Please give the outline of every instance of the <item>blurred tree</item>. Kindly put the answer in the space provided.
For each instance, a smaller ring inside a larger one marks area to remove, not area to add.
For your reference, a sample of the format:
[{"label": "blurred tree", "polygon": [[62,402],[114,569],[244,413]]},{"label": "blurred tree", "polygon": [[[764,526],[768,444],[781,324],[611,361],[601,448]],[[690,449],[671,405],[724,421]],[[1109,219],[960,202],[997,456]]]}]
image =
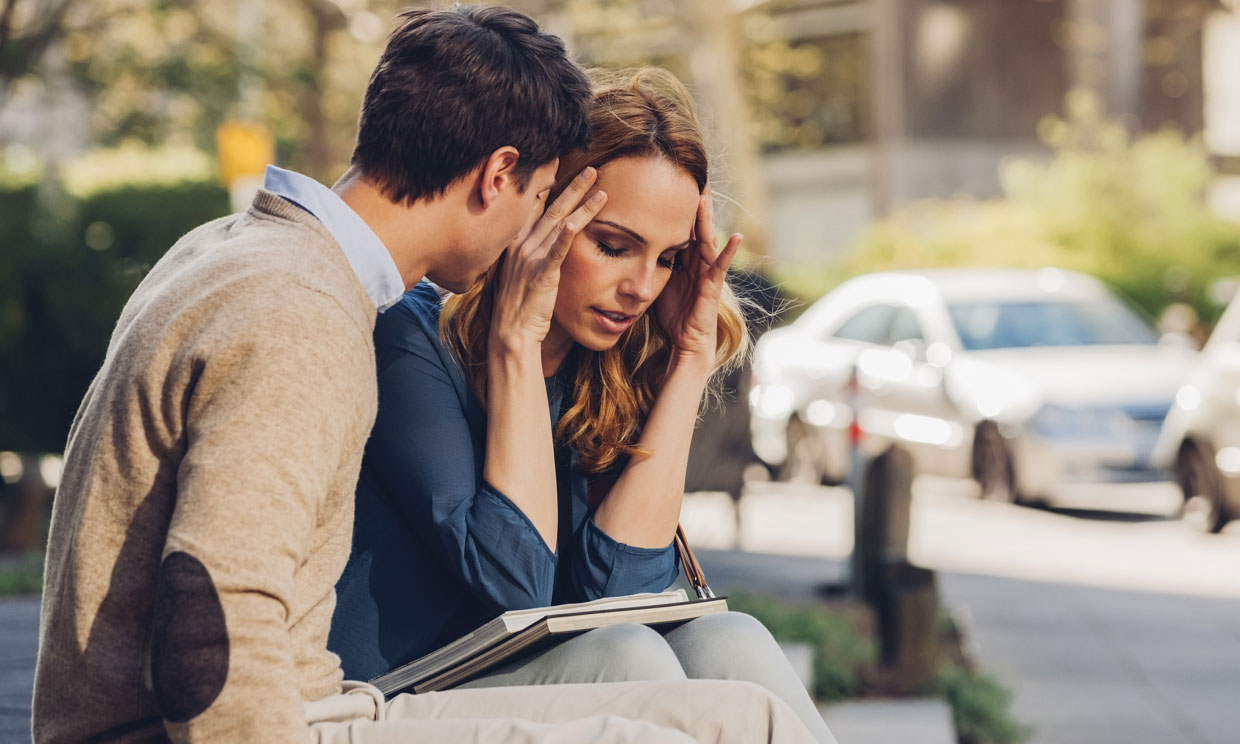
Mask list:
[{"label": "blurred tree", "polygon": [[[96,145],[111,146],[130,139],[149,145],[192,143],[210,152],[216,126],[243,113],[258,116],[275,131],[282,162],[328,181],[347,163],[361,92],[401,0],[94,0],[0,0],[0,108],[14,80],[40,86],[49,55],[66,58],[72,75],[91,103],[90,129]],[[814,149],[825,144],[863,140],[866,130],[865,71],[858,33],[789,42],[770,39],[768,15],[795,1],[625,0],[512,0],[509,4],[532,13],[569,38],[576,54],[588,62],[607,65],[658,64],[666,65],[693,86],[715,133],[730,196],[759,215],[765,204],[759,152],[789,149]],[[248,51],[243,19],[258,12],[260,27],[257,47]],[[761,227],[737,209],[751,249],[761,243]],[[257,106],[242,106],[246,78],[261,81]]]},{"label": "blurred tree", "polygon": [[50,47],[63,36],[66,16],[74,0],[4,0],[0,10],[0,106],[2,108],[12,81],[33,73]]},{"label": "blurred tree", "polygon": [[[3,94],[19,80],[35,91],[46,84],[50,59],[66,60],[68,73],[90,102],[91,145],[111,146],[130,140],[150,145],[191,143],[210,152],[216,128],[224,121],[241,116],[257,116],[271,126],[279,142],[282,162],[327,181],[335,178],[347,163],[361,94],[390,24],[387,20],[402,3],[394,0],[239,0],[228,3],[187,0],[4,0],[0,10],[0,108],[7,103]],[[242,111],[242,87],[244,79],[259,80],[256,111]],[[259,41],[251,50],[246,47],[246,16],[256,15],[259,28],[248,33]]]},{"label": "blurred tree", "polygon": [[754,135],[763,151],[814,150],[830,145],[864,142],[869,136],[870,90],[863,35],[858,32],[792,41],[779,39],[751,44],[746,47],[741,68],[745,94],[755,115]]},{"label": "blurred tree", "polygon": [[703,118],[712,132],[717,163],[716,186],[736,203],[724,212],[725,220],[746,235],[745,250],[759,262],[765,257],[766,177],[760,155],[765,152],[818,149],[823,145],[863,141],[868,133],[867,68],[861,33],[851,32],[787,38],[787,24],[776,30],[773,15],[786,11],[797,11],[812,3],[790,0],[697,0],[678,2],[663,0],[531,0],[520,5],[533,12],[552,9],[564,17],[575,53],[587,63],[614,66],[656,64],[667,67],[691,85],[702,107]]}]

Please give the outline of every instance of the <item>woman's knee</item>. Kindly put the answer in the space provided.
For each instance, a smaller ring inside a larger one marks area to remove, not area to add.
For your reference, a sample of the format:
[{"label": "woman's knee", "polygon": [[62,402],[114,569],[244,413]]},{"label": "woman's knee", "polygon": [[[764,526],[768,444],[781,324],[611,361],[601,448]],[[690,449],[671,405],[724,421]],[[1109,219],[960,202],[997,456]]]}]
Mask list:
[{"label": "woman's knee", "polygon": [[587,656],[599,675],[596,681],[618,681],[683,679],[685,674],[675,654],[661,635],[647,626],[634,624],[620,624],[593,630],[576,639],[583,645],[577,652]]},{"label": "woman's knee", "polygon": [[736,670],[738,665],[763,664],[772,655],[783,655],[767,627],[751,616],[736,611],[702,616],[667,633],[666,640],[690,676],[717,676],[732,677],[723,670]]},{"label": "woman's knee", "polygon": [[773,647],[777,645],[767,628],[760,622],[748,614],[730,611],[703,616],[681,626],[668,634],[669,643],[673,633],[678,637],[683,637],[691,644],[722,649],[747,648],[755,646],[764,647]]}]

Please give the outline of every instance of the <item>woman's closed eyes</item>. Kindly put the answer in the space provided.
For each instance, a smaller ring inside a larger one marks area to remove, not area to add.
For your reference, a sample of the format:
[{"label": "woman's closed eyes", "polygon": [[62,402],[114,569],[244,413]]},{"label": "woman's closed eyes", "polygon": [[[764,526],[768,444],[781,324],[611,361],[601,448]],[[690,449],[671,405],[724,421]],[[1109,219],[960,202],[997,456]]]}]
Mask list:
[{"label": "woman's closed eyes", "polygon": [[[670,270],[674,270],[678,267],[680,253],[684,248],[677,248],[662,254],[657,261],[659,265]],[[621,257],[627,253],[629,249],[622,247],[613,247],[601,239],[595,239],[598,250],[604,255],[613,258],[617,258]]]}]

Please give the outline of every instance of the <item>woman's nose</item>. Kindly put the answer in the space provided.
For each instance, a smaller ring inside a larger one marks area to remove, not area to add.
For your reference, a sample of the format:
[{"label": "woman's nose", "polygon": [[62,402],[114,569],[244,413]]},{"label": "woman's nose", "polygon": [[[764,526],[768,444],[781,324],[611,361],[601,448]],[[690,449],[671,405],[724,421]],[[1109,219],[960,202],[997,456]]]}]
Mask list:
[{"label": "woman's nose", "polygon": [[656,279],[653,265],[643,264],[636,268],[625,277],[620,286],[620,291],[635,300],[644,303],[652,302],[655,298],[656,292]]}]

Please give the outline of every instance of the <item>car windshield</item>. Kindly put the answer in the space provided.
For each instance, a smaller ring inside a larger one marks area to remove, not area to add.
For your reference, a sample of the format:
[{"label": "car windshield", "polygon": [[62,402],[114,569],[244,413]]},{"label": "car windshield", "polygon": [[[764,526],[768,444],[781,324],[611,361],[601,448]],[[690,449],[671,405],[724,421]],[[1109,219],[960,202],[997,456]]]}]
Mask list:
[{"label": "car windshield", "polygon": [[1025,301],[1021,302],[982,302],[950,304],[948,310],[965,349],[973,350],[1051,346],[1155,344],[1157,336],[1141,318],[1119,302],[1087,301]]}]

